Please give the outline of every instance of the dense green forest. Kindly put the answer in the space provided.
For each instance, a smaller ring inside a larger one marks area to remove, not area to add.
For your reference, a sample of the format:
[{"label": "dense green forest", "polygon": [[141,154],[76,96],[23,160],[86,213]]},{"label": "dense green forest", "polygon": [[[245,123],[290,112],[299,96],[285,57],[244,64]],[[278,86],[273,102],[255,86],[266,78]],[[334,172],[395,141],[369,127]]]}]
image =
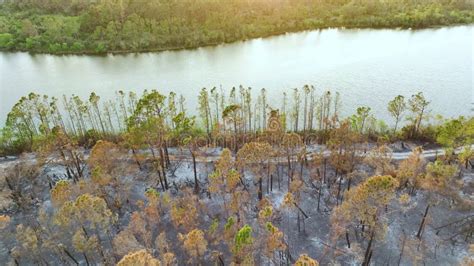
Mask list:
[{"label": "dense green forest", "polygon": [[57,1],[53,0],[6,0],[0,6],[0,50],[23,50],[35,52],[62,53],[93,53],[147,51],[171,49],[190,48],[290,32],[331,27],[391,27],[416,28],[464,23],[472,23],[474,19],[474,5],[472,1],[466,0],[441,1],[435,0],[391,0],[387,1],[375,0],[262,0],[253,1],[243,0],[161,0],[139,1],[113,0],[92,1],[72,0]]}]

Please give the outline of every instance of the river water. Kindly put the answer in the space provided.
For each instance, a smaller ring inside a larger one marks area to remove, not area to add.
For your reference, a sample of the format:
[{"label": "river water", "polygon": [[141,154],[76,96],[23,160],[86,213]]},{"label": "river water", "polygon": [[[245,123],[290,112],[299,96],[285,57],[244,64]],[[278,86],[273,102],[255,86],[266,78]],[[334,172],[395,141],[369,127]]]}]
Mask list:
[{"label": "river water", "polygon": [[398,94],[409,96],[421,90],[431,102],[430,109],[432,114],[440,114],[446,116],[473,115],[474,99],[473,65],[474,43],[474,25],[441,28],[418,30],[329,29],[296,33],[191,50],[121,55],[91,56],[69,55],[65,56],[43,55],[32,55],[28,53],[0,53],[0,123],[4,123],[8,111],[20,97],[32,92],[58,97],[74,94],[86,97],[93,91],[105,99],[112,98],[117,90],[132,90],[140,92],[144,89],[157,89],[165,93],[173,91],[186,96],[188,110],[192,113],[196,111],[198,91],[203,87],[221,86],[226,89],[239,85],[250,86],[254,92],[266,87],[271,107],[278,108],[284,91],[290,92],[290,88],[301,87],[305,84],[313,84],[320,94],[323,90],[339,91],[341,95],[343,113],[349,115],[360,105],[370,105],[378,118],[390,120],[386,107],[388,101]]}]

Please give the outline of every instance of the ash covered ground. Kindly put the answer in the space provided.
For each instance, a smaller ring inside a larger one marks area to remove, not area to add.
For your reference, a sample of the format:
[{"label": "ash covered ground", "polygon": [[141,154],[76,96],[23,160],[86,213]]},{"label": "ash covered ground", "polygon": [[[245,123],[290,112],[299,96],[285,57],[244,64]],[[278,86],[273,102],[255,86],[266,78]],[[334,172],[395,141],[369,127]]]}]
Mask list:
[{"label": "ash covered ground", "polygon": [[[332,216],[334,209],[345,201],[345,192],[349,187],[349,179],[338,174],[328,162],[324,172],[322,165],[315,167],[310,155],[300,161],[291,158],[292,169],[290,174],[285,157],[273,160],[270,176],[263,172],[262,193],[272,208],[272,215],[267,219],[283,233],[282,241],[284,248],[268,253],[265,228],[259,218],[262,204],[258,199],[259,182],[254,171],[247,167],[242,169],[238,188],[243,202],[236,213],[226,209],[231,202],[231,193],[220,194],[209,191],[210,176],[214,171],[222,149],[200,150],[196,160],[198,186],[196,190],[192,160],[188,150],[170,149],[171,162],[166,171],[169,187],[168,191],[163,191],[153,165],[145,160],[139,170],[129,154],[122,155],[116,164],[122,174],[117,175],[117,184],[105,188],[105,194],[123,193],[120,206],[113,209],[117,219],[106,231],[97,230],[101,252],[91,250],[80,252],[75,249],[71,239],[74,232],[61,232],[62,228],[56,224],[47,229],[41,220],[41,212],[54,224],[53,219],[58,207],[51,200],[51,190],[59,180],[65,179],[74,184],[80,182],[68,179],[65,166],[58,160],[41,165],[35,154],[29,154],[16,158],[3,159],[0,163],[0,207],[2,215],[10,217],[10,222],[1,230],[0,251],[1,264],[39,265],[112,264],[120,260],[125,252],[145,248],[156,257],[163,257],[162,243],[157,240],[160,233],[165,232],[168,251],[173,252],[178,265],[188,264],[193,265],[230,264],[236,256],[232,246],[234,239],[226,240],[222,233],[230,217],[236,217],[237,229],[246,224],[251,227],[253,236],[252,247],[249,251],[255,265],[282,265],[293,264],[300,254],[306,253],[323,265],[359,265],[363,262],[369,239],[359,228],[346,227],[347,236],[336,237]],[[474,221],[474,171],[460,166],[452,180],[459,188],[453,193],[436,193],[423,189],[399,188],[386,207],[380,221],[383,226],[383,233],[379,233],[372,243],[370,265],[464,265],[472,256]],[[162,200],[156,223],[148,221],[146,225],[152,244],[135,230],[133,243],[121,250],[114,241],[120,233],[130,229],[133,213],[143,211],[142,205],[147,203],[146,191],[151,188],[158,192]],[[184,248],[180,236],[189,232],[191,228],[197,228],[205,232],[207,245],[206,250],[198,259],[192,257]],[[180,199],[191,203],[183,207],[195,206],[197,210],[189,228],[187,224],[177,225],[171,216],[171,207],[162,202]],[[350,185],[353,189],[376,173],[374,168],[362,162],[355,167]],[[285,205],[285,195],[290,191],[289,184],[294,177],[302,181],[297,192],[296,208]],[[396,167],[411,154],[411,146],[402,148],[394,144],[392,165]],[[19,224],[32,228],[36,235],[35,240],[18,239],[18,228]],[[434,160],[441,150],[428,150],[423,153],[426,163]],[[83,179],[88,184],[91,180],[91,171],[85,163]],[[308,149],[308,154],[326,150],[324,146],[316,146]],[[417,237],[421,221],[426,218],[421,237]],[[90,151],[83,151],[86,163]],[[405,201],[399,200],[403,195],[409,195]],[[431,207],[425,216],[428,203]],[[366,152],[370,152],[373,147],[369,146]],[[89,193],[97,193],[90,188]]]}]

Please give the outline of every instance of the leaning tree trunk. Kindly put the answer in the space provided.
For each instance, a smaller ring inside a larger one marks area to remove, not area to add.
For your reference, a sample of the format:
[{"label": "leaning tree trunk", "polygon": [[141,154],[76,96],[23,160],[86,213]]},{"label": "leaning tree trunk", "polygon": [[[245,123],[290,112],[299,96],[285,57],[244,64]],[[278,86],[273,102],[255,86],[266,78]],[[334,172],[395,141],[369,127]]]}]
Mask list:
[{"label": "leaning tree trunk", "polygon": [[372,230],[369,242],[367,246],[367,248],[364,256],[364,260],[362,264],[362,266],[368,266],[370,262],[370,259],[372,255],[372,250],[371,250],[374,237],[375,233],[373,228]]},{"label": "leaning tree trunk", "polygon": [[426,219],[430,206],[430,204],[428,204],[426,208],[421,222],[416,236],[418,239],[422,239],[421,238],[423,232],[424,226],[425,228]]},{"label": "leaning tree trunk", "polygon": [[79,265],[79,263],[66,248],[63,247],[63,250],[68,257],[75,262],[76,265]]},{"label": "leaning tree trunk", "polygon": [[136,153],[136,151],[133,147],[131,150],[132,150],[133,157],[135,161],[138,166],[140,171],[142,170],[142,167],[140,162]]}]

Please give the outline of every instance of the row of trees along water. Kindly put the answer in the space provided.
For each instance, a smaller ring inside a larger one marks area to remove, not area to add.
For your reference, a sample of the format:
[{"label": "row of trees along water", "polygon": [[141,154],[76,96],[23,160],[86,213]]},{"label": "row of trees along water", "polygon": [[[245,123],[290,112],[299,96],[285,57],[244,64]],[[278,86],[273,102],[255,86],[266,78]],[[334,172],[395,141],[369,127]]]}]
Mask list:
[{"label": "row of trees along water", "polygon": [[[353,115],[346,118],[340,118],[341,101],[339,93],[319,92],[312,86],[305,85],[301,90],[296,88],[284,93],[278,110],[274,99],[269,103],[266,90],[262,88],[253,100],[252,88],[232,88],[227,97],[224,90],[215,88],[201,90],[198,97],[198,118],[189,115],[184,97],[173,92],[166,96],[155,90],[145,91],[140,97],[133,92],[127,93],[118,90],[115,98],[104,101],[95,93],[91,93],[89,98],[85,100],[76,95],[64,96],[60,99],[32,93],[20,99],[8,114],[5,127],[1,131],[1,143],[2,153],[16,153],[32,150],[35,144],[50,136],[54,128],[60,128],[63,132],[83,146],[90,147],[99,139],[128,142],[130,147],[139,148],[142,144],[159,142],[167,152],[167,146],[175,146],[189,138],[198,139],[200,144],[228,147],[235,151],[249,140],[274,136],[290,130],[301,135],[305,143],[326,143],[329,132],[346,119],[354,130],[374,140],[378,138],[391,139],[417,139],[435,141],[440,128],[427,123],[423,128],[423,122],[430,117],[428,100],[420,92],[407,98],[401,95],[397,96],[387,104],[387,110],[393,118],[391,128],[383,121],[377,120],[368,106],[358,107]],[[467,119],[461,117],[451,121],[455,129],[467,123]]]},{"label": "row of trees along water", "polygon": [[28,0],[0,0],[0,50],[23,50],[54,53],[96,53],[156,50],[197,47],[291,32],[329,27],[393,27],[416,28],[433,26],[472,23],[474,19],[473,2],[468,0],[437,1],[431,0],[404,1],[296,0],[289,1],[245,0],[182,0],[178,1],[166,0],[133,1],[117,0],[85,1],[69,0],[65,1],[49,0],[36,1]]}]

